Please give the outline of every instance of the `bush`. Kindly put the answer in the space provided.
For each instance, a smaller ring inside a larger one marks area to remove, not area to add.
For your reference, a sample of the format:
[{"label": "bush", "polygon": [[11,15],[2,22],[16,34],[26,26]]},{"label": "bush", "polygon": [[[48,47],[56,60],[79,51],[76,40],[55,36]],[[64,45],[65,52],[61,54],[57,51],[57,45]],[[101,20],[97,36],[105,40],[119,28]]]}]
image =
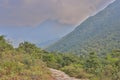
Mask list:
[{"label": "bush", "polygon": [[72,77],[80,78],[83,79],[87,79],[93,76],[93,75],[86,73],[84,69],[83,69],[81,65],[77,64],[71,64],[73,65],[66,66],[60,69]]}]

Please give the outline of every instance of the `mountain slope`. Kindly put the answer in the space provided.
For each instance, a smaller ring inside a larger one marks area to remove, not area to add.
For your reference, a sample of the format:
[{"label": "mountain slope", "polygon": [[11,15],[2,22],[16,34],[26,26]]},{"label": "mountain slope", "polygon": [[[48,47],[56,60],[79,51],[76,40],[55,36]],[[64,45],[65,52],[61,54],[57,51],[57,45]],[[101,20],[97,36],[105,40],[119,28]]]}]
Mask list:
[{"label": "mountain slope", "polygon": [[115,2],[111,4],[106,8],[105,9],[94,16],[92,16],[90,17],[81,24],[73,31],[54,44],[48,47],[47,50],[50,51],[66,52],[83,53],[87,53],[92,51],[93,52],[101,53],[108,52],[115,49],[120,49],[120,0],[116,0]]}]

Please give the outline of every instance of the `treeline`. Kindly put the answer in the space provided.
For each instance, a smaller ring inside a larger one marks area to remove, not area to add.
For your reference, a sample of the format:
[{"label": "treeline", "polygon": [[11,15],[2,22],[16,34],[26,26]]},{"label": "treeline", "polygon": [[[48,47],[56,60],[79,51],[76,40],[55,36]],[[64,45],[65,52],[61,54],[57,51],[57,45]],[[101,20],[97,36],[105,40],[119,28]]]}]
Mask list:
[{"label": "treeline", "polygon": [[4,38],[4,36],[0,36],[0,80],[53,80],[51,76],[50,78],[50,73],[47,67],[53,68],[64,71],[64,72],[73,77],[84,79],[97,80],[120,80],[120,50],[114,50],[106,55],[102,56],[98,56],[97,53],[93,52],[87,55],[78,55],[71,53],[62,53],[52,52],[48,52],[37,47],[33,44],[28,42],[24,42],[20,43],[18,48],[13,48],[13,46],[7,42]]}]

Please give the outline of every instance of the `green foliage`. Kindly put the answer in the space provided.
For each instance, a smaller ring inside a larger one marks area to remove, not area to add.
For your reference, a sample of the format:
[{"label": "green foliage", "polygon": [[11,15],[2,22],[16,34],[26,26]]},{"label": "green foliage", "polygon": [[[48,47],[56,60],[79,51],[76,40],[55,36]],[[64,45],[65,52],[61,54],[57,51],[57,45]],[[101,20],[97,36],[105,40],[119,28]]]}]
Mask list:
[{"label": "green foliage", "polygon": [[12,44],[11,46],[9,42],[5,40],[4,36],[0,36],[0,51],[3,51],[13,49]]},{"label": "green foliage", "polygon": [[42,55],[44,51],[36,47],[35,45],[28,42],[21,43],[19,47],[15,49],[4,39],[4,36],[0,36],[0,80],[53,80],[48,69],[46,65],[41,59],[41,53]]},{"label": "green foliage", "polygon": [[100,76],[99,73],[102,72],[102,65],[100,60],[98,56],[94,53],[90,53],[88,56],[88,57],[85,62],[84,64],[84,68],[85,68],[87,72],[98,75],[99,76]]},{"label": "green foliage", "polygon": [[23,53],[28,54],[37,58],[41,58],[42,54],[41,55],[42,51],[40,48],[36,47],[36,45],[28,42],[23,42],[21,43],[20,43],[18,48],[17,49],[18,51],[22,51]]},{"label": "green foliage", "polygon": [[108,54],[103,56],[103,55],[101,56],[93,52],[87,55],[78,55],[70,53],[60,53],[52,52],[50,53],[35,46],[34,44],[27,42],[20,43],[19,47],[17,48],[13,48],[4,38],[4,36],[0,36],[0,80],[53,80],[47,67],[58,69],[63,71],[69,75],[73,77],[75,77],[83,79],[98,80],[120,80],[120,52],[119,48],[117,51],[117,49]]},{"label": "green foliage", "polygon": [[62,54],[60,53],[46,53],[48,54],[44,54],[43,57],[43,61],[47,63],[48,67],[55,68],[55,69],[59,69],[65,66],[75,63],[80,63],[79,58],[79,56],[73,54],[67,53]]},{"label": "green foliage", "polygon": [[61,67],[61,70],[68,74],[72,77],[74,77],[82,79],[87,79],[93,76],[93,75],[86,72],[82,67],[82,65],[78,64],[71,64],[71,65],[63,67],[62,69]]},{"label": "green foliage", "polygon": [[120,51],[118,50],[116,50],[111,53],[107,55],[101,56],[100,56],[93,52],[85,56],[80,56],[73,54],[67,53],[63,54],[57,53],[48,53],[43,56],[43,61],[47,63],[47,66],[53,68],[58,69],[63,71],[72,77],[75,77],[83,79],[98,80],[119,80],[120,78]]}]

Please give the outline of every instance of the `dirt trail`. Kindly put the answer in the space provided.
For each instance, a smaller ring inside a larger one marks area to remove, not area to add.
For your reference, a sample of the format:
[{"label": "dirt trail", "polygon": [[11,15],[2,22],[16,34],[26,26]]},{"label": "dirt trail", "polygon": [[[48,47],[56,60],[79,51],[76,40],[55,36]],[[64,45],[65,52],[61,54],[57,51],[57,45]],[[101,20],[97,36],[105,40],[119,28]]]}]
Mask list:
[{"label": "dirt trail", "polygon": [[77,79],[69,76],[63,72],[55,69],[50,69],[52,68],[48,69],[51,71],[53,77],[57,80],[84,80],[82,79]]}]

